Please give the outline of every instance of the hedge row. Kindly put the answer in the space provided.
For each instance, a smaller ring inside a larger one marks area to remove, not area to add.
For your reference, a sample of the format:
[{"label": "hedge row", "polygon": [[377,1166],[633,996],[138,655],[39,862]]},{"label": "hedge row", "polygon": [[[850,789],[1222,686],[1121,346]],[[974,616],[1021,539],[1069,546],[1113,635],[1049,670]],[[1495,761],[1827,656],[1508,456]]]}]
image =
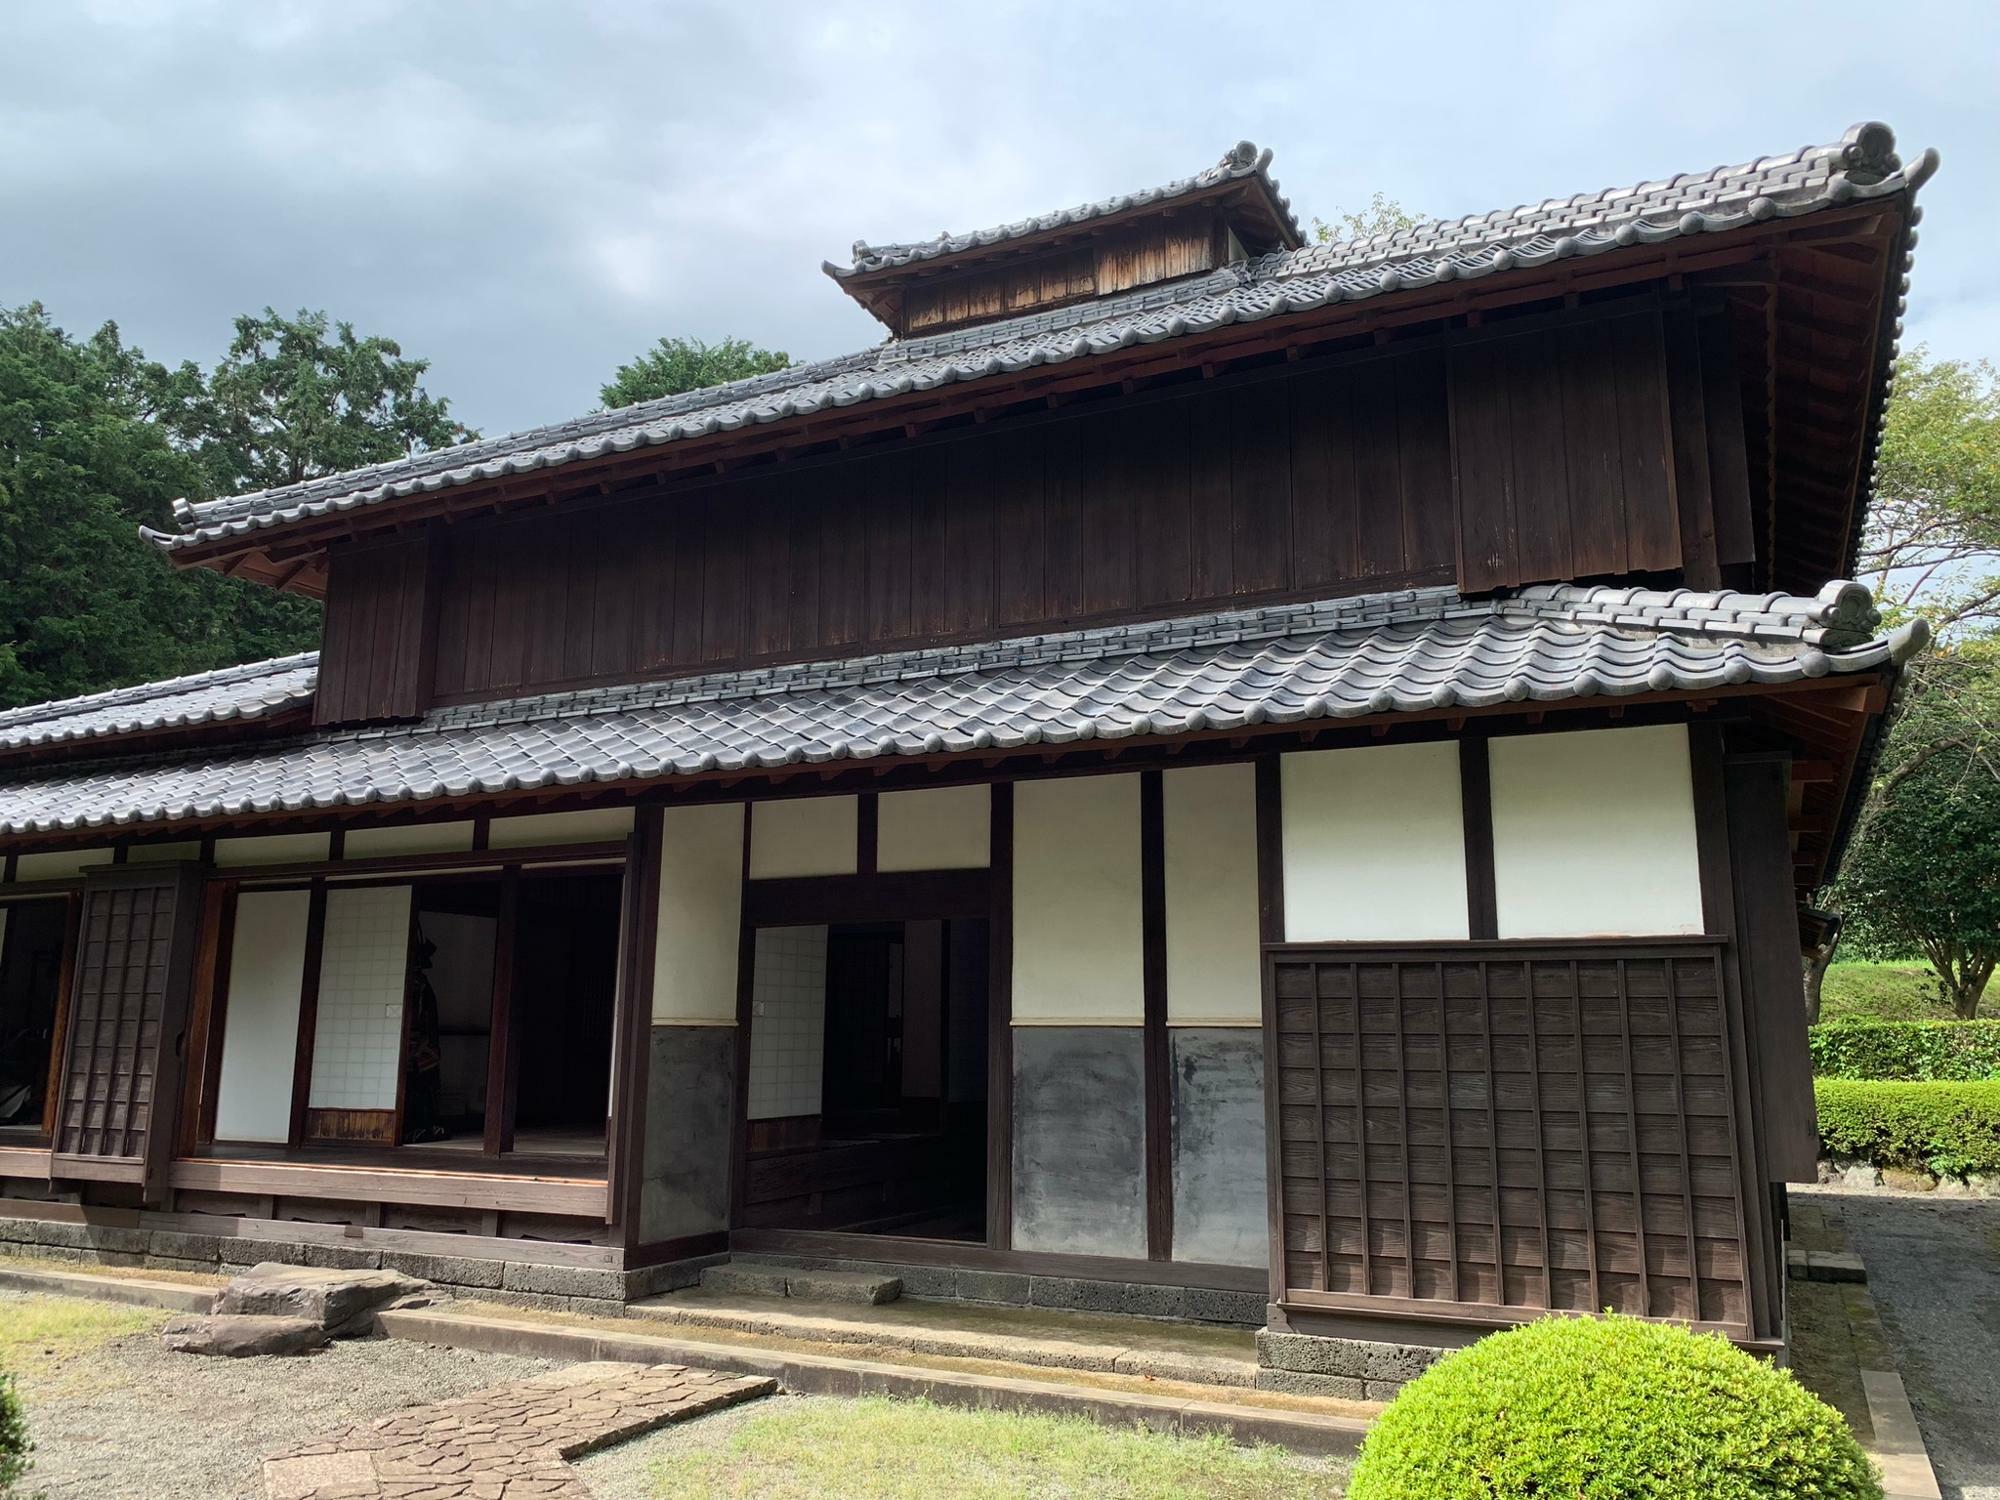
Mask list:
[{"label": "hedge row", "polygon": [[1905,1082],[1821,1078],[1814,1082],[1820,1134],[1828,1155],[1837,1159],[1855,1159],[1889,1167],[1924,1168],[1943,1176],[2000,1175],[2000,1081],[1963,1082]]},{"label": "hedge row", "polygon": [[1815,1074],[1821,1078],[1968,1082],[2000,1079],[2000,1020],[1963,1021],[1854,1021],[1827,1023],[1810,1028],[1810,1044]]}]

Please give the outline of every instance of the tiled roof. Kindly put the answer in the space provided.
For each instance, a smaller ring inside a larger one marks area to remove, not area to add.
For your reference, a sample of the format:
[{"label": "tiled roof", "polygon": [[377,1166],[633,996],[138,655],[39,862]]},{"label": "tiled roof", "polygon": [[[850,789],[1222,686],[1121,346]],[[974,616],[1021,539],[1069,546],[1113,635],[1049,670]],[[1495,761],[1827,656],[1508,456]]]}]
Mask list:
[{"label": "tiled roof", "polygon": [[892,341],[872,350],[534,429],[254,494],[174,507],[178,531],[145,533],[168,550],[190,547],[425,492],[472,484],[959,383],[986,379],[1268,318],[1577,257],[1586,257],[1820,211],[1831,206],[1913,192],[1936,167],[1934,151],[1904,167],[1887,126],[1868,124],[1851,128],[1840,141],[1705,172],[1417,228],[1374,239],[1305,246],[1197,277],[930,338]]},{"label": "tiled roof", "polygon": [[27,833],[225,817],[834,762],[1233,729],[1243,726],[1758,683],[1774,684],[1901,663],[1928,638],[1921,621],[1883,638],[1866,588],[1845,582],[1808,597],[1550,585],[1474,602],[1439,588],[573,692],[437,710],[409,725],[320,733],[249,748],[0,777],[0,833]]},{"label": "tiled roof", "polygon": [[198,725],[217,721],[258,719],[312,702],[319,654],[310,652],[0,712],[0,750],[24,749],[40,745]]},{"label": "tiled roof", "polygon": [[1303,238],[1298,222],[1268,172],[1273,153],[1246,140],[1231,148],[1217,164],[1189,178],[970,233],[945,233],[921,242],[875,246],[857,240],[852,248],[852,264],[844,267],[827,261],[823,267],[829,275],[842,280],[885,269],[907,265],[1086,223],[1130,210],[1182,198],[1226,183],[1262,180],[1294,242]]}]

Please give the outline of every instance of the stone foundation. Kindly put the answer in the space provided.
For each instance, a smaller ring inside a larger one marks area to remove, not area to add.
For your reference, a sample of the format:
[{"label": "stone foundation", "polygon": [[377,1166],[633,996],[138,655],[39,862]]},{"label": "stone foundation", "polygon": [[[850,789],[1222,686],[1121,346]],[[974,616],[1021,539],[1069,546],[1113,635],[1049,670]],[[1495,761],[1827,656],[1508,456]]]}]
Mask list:
[{"label": "stone foundation", "polygon": [[1107,1280],[911,1265],[896,1262],[805,1257],[744,1252],[740,1259],[805,1269],[866,1271],[892,1275],[901,1280],[903,1298],[1006,1305],[1183,1320],[1255,1328],[1264,1324],[1267,1305],[1266,1294]]},{"label": "stone foundation", "polygon": [[[254,1238],[128,1226],[0,1217],[0,1255],[223,1275],[263,1262],[338,1269],[386,1269],[402,1271],[468,1298],[510,1306],[618,1317],[628,1301],[699,1284],[703,1268],[732,1259],[722,1253],[628,1271],[559,1265],[529,1260],[399,1250],[380,1243],[333,1244],[318,1241]],[[1257,1328],[1266,1321],[1264,1293],[869,1261],[745,1253],[739,1259],[803,1269],[879,1272],[901,1279],[904,1297],[1141,1316]]]},{"label": "stone foundation", "polygon": [[728,1258],[716,1255],[628,1271],[548,1264],[537,1261],[405,1251],[374,1244],[331,1244],[314,1241],[256,1238],[101,1224],[0,1217],[0,1256],[226,1275],[262,1262],[337,1269],[386,1269],[400,1271],[472,1299],[516,1306],[618,1317],[629,1300],[698,1284],[703,1267]]},{"label": "stone foundation", "polygon": [[1448,1351],[1440,1348],[1274,1331],[1266,1327],[1257,1334],[1259,1367],[1257,1388],[1300,1395],[1379,1401],[1391,1399],[1403,1384],[1419,1375]]}]

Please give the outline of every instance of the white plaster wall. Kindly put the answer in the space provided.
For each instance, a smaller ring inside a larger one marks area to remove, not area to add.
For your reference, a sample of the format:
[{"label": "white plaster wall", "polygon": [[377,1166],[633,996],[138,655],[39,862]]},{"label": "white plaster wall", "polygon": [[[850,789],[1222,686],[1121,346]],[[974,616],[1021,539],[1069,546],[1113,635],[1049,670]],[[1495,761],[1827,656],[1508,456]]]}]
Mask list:
[{"label": "white plaster wall", "polygon": [[288,1138],[302,988],[310,894],[303,891],[243,892],[238,897],[231,950],[216,1117],[216,1136],[223,1140],[283,1142]]},{"label": "white plaster wall", "polygon": [[760,1120],[822,1113],[828,928],[822,925],[758,929],[756,936],[747,1117]]},{"label": "white plaster wall", "polygon": [[1699,933],[1703,925],[1692,785],[1685,725],[1664,725],[1496,738],[1490,746],[1498,932],[1502,938]]},{"label": "white plaster wall", "polygon": [[282,864],[324,861],[329,857],[329,835],[322,832],[217,839],[214,862],[221,867],[267,864]]},{"label": "white plaster wall", "polygon": [[858,799],[854,794],[760,802],[753,804],[749,875],[752,879],[848,875],[858,872]]},{"label": "white plaster wall", "polygon": [[877,869],[883,871],[987,868],[990,864],[990,787],[978,785],[882,793],[878,799]]},{"label": "white plaster wall", "polygon": [[81,851],[59,851],[18,856],[15,878],[17,882],[24,882],[73,877],[87,868],[111,864],[114,851],[107,848]]},{"label": "white plaster wall", "polygon": [[653,1020],[659,1024],[701,1022],[733,1024],[736,1016],[737,964],[742,899],[744,809],[741,803],[665,809],[663,816],[660,898],[654,961]]},{"label": "white plaster wall", "polygon": [[1262,1020],[1254,768],[1247,764],[1168,769],[1162,775],[1168,1024],[1256,1023]]},{"label": "white plaster wall", "polygon": [[1142,931],[1138,774],[1062,778],[1018,782],[1014,792],[1014,921],[1012,998],[1014,1022],[1133,1025],[1143,1020]]},{"label": "white plaster wall", "polygon": [[344,835],[343,858],[372,858],[421,853],[462,852],[472,849],[474,825],[469,820],[457,822],[351,829]]},{"label": "white plaster wall", "polygon": [[389,1109],[395,1106],[402,1060],[403,1004],[407,974],[412,890],[407,884],[330,890],[327,894],[309,1106],[313,1108]]},{"label": "white plaster wall", "polygon": [[489,825],[488,844],[491,848],[549,846],[617,841],[626,838],[635,826],[633,809],[626,807],[526,815],[493,819]]},{"label": "white plaster wall", "polygon": [[1411,745],[1377,746],[1294,753],[1281,757],[1285,940],[1295,942],[1454,939],[1468,936],[1468,921],[1462,807],[1456,744],[1443,741]]}]

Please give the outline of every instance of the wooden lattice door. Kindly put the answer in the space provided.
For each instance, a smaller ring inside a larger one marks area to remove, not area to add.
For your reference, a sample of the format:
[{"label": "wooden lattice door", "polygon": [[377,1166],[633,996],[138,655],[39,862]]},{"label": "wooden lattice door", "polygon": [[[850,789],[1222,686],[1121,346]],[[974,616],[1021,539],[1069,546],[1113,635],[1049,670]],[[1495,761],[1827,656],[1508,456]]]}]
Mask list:
[{"label": "wooden lattice door", "polygon": [[200,915],[198,867],[178,864],[116,868],[92,873],[85,886],[53,1145],[53,1177],[141,1183],[150,1202],[163,1188],[182,1078],[185,1025]]},{"label": "wooden lattice door", "polygon": [[1721,950],[1709,939],[1667,943],[1637,940],[1548,947],[1496,943],[1385,948],[1295,946],[1267,951],[1276,1006],[1286,1301],[1304,1307],[1457,1304],[1501,1313],[1602,1309],[1702,1323],[1741,1337],[1750,1331],[1746,1233]]}]

